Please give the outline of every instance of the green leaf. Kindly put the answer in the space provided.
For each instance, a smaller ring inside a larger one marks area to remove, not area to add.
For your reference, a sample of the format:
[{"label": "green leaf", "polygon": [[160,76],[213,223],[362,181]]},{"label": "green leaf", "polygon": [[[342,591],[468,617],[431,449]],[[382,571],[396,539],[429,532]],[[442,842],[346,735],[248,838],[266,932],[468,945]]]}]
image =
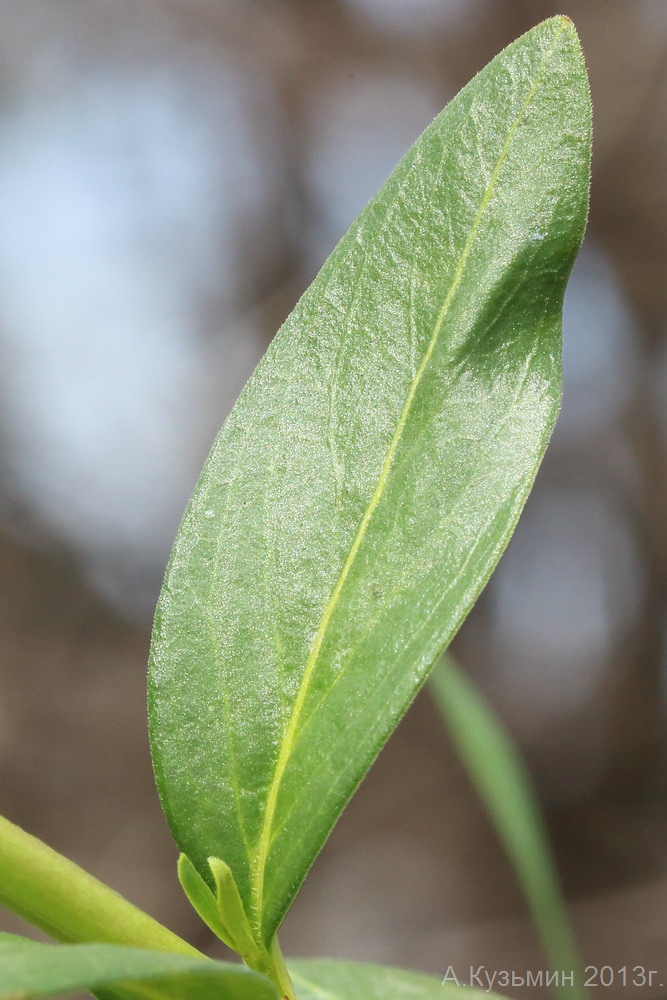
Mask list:
[{"label": "green leaf", "polygon": [[123,998],[145,997],[151,1000],[247,1000],[277,1000],[277,994],[271,983],[265,978],[244,968],[221,962],[105,944],[53,945],[36,943],[10,935],[0,935],[0,1000],[27,1000],[34,997],[61,996],[85,989],[94,990],[121,985]]},{"label": "green leaf", "polygon": [[233,932],[222,918],[216,897],[189,860],[186,855],[181,854],[178,863],[178,875],[180,883],[190,903],[203,921],[229,948],[240,952]]},{"label": "green leaf", "polygon": [[[237,951],[249,967],[271,976],[285,968],[276,943],[271,951],[258,946],[249,923],[235,882],[228,866],[218,858],[208,858],[208,864],[217,890],[214,894],[186,856],[181,854],[178,865],[179,880],[190,902],[201,918],[218,937],[231,949]],[[288,981],[284,983],[277,975],[275,981],[289,993],[291,988]]]},{"label": "green leaf", "polygon": [[568,18],[546,20],[504,51],[463,90],[430,126],[345,236],[284,325],[243,392],[213,447],[179,531],[156,614],[150,672],[151,741],[158,788],[175,840],[213,890],[208,857],[219,857],[230,869],[257,942],[267,949],[304,876],[343,807],[482,589],[512,534],[555,421],[560,399],[560,328],[564,287],[585,228],[589,170],[590,112],[586,74],[576,34]]},{"label": "green leaf", "polygon": [[483,997],[501,1000],[497,994],[472,987],[457,987],[450,976],[449,981],[443,983],[440,979],[392,968],[357,963],[326,960],[304,960],[289,963],[290,972],[297,989],[297,1000],[454,1000],[468,998],[472,1000]]},{"label": "green leaf", "polygon": [[[491,710],[449,654],[444,654],[431,675],[432,690],[460,755],[493,821],[514,868],[543,944],[552,970],[563,969],[582,971],[540,811],[525,768],[511,740]],[[578,986],[556,986],[556,991],[569,998],[585,997],[585,990]]]}]

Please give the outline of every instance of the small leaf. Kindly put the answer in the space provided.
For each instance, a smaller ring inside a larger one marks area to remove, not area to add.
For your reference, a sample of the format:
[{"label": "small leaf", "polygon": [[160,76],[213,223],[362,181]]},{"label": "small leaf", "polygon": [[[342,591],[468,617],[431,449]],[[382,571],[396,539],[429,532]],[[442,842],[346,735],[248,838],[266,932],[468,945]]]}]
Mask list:
[{"label": "small leaf", "polygon": [[242,967],[209,960],[103,944],[53,945],[36,943],[10,935],[0,935],[0,1000],[29,1000],[34,997],[60,996],[83,990],[102,990],[107,987],[121,986],[123,998],[145,997],[151,1000],[248,1000],[277,1000],[277,992],[267,979]]},{"label": "small leaf", "polygon": [[258,953],[258,949],[243,906],[238,889],[234,880],[230,869],[224,862],[217,858],[209,858],[209,865],[216,888],[216,898],[219,914],[224,924],[229,930],[230,936],[234,942],[232,946],[244,959],[252,967],[264,969],[262,955]]},{"label": "small leaf", "polygon": [[269,977],[277,986],[284,1000],[290,1000],[293,995],[293,988],[276,937],[268,949],[258,944],[251,929],[236,885],[229,867],[218,858],[209,858],[208,863],[216,889],[215,896],[186,856],[181,854],[178,865],[179,880],[189,900],[202,919],[228,947],[238,952],[248,966]]},{"label": "small leaf", "polygon": [[[445,653],[431,675],[432,690],[462,761],[490,815],[515,870],[552,969],[568,969],[582,971],[540,811],[525,768],[510,738],[474,686],[460,670],[450,654]],[[585,998],[586,992],[581,986],[556,985],[556,993],[574,1000]]]},{"label": "small leaf", "polygon": [[178,875],[181,886],[191,904],[205,924],[232,950],[238,950],[232,934],[221,918],[216,897],[189,860],[186,855],[181,854],[178,863]]},{"label": "small leaf", "polygon": [[327,960],[302,960],[288,963],[297,991],[297,1000],[458,1000],[479,1000],[483,997],[500,1000],[500,995],[472,987],[457,986],[451,979],[447,981],[393,968],[356,963]]},{"label": "small leaf", "polygon": [[591,111],[582,55],[571,20],[558,16],[538,26],[505,50],[462,91],[431,125],[347,233],[273,342],[217,438],[181,526],[157,609],[150,668],[151,741],[158,788],[175,840],[213,890],[208,858],[217,856],[228,866],[259,948],[270,949],[278,926],[338,815],[485,584],[509,539],[532,483],[559,408],[561,310],[565,284],[586,225]]}]

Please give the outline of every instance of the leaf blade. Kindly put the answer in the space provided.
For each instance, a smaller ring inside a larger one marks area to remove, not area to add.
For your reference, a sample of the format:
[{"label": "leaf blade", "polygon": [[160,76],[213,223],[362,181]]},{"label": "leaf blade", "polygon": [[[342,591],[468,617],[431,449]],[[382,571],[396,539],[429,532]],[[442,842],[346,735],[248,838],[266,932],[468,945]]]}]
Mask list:
[{"label": "leaf blade", "polygon": [[436,978],[395,968],[362,963],[315,959],[290,962],[289,966],[297,991],[297,1000],[347,1000],[353,996],[356,1000],[429,1000],[455,1000],[458,995],[474,999],[484,997],[498,998],[498,994],[466,985],[457,986],[451,980],[444,982]]},{"label": "leaf blade", "polygon": [[297,889],[338,814],[488,578],[516,523],[554,422],[559,403],[560,313],[564,285],[582,236],[587,204],[589,112],[585,71],[571,21],[556,17],[530,32],[494,60],[435,121],[349,231],[278,335],[225,425],[210,456],[177,538],[158,609],[151,658],[151,737],[157,782],[173,834],[205,880],[207,857],[217,855],[230,867],[257,938],[267,947]]},{"label": "leaf blade", "polygon": [[205,1000],[277,1000],[277,992],[267,979],[239,966],[181,955],[146,951],[129,947],[99,944],[57,945],[43,944],[9,935],[0,935],[0,1000],[20,1000],[73,993],[82,989],[101,989],[117,986],[122,988],[122,996],[143,995],[181,1000],[194,996]]}]

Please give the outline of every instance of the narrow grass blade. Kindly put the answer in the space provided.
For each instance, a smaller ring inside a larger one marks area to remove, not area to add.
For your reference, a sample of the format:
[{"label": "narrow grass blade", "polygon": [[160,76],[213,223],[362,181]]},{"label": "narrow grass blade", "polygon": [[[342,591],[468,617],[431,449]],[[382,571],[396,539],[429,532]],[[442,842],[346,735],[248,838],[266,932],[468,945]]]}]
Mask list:
[{"label": "narrow grass blade", "polygon": [[581,967],[541,814],[525,768],[511,740],[495,715],[449,654],[444,654],[430,676],[431,688],[459,754],[495,826],[515,871],[544,947],[551,969],[574,971],[574,986],[555,986],[556,993],[569,1000],[586,997],[581,984]]}]

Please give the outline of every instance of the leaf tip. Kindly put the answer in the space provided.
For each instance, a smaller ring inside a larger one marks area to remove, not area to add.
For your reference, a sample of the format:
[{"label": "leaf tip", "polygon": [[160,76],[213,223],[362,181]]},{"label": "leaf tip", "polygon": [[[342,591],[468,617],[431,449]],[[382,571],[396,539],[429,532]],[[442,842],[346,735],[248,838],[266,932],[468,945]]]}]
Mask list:
[{"label": "leaf tip", "polygon": [[568,15],[562,14],[564,15],[558,15],[553,18],[554,23],[557,25],[560,31],[567,31],[578,40],[579,38],[577,30],[573,20]]},{"label": "leaf tip", "polygon": [[576,27],[572,19],[568,15],[562,14],[549,17],[536,26],[539,27],[549,27],[558,34],[564,30],[573,33],[577,35]]}]

